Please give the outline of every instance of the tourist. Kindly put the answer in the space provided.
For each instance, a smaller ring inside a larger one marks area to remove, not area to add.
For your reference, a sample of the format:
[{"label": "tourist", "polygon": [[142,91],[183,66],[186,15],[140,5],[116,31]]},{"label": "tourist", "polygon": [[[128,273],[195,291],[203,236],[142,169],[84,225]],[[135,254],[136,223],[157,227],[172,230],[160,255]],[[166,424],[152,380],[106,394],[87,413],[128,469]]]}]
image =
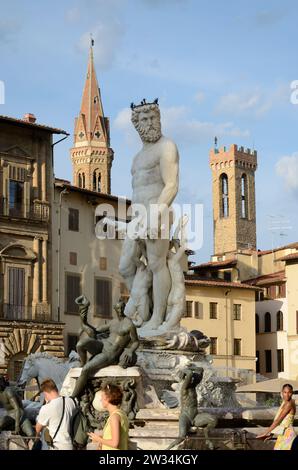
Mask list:
[{"label": "tourist", "polygon": [[277,439],[273,450],[290,450],[293,442],[296,436],[293,426],[296,410],[295,402],[292,398],[293,392],[293,388],[291,384],[286,384],[282,387],[282,391],[281,393],[283,401],[276,415],[272,424],[265,433],[260,434],[257,438],[260,439],[267,439],[273,434],[277,436]]},{"label": "tourist", "polygon": [[101,399],[103,407],[109,412],[109,417],[104,428],[102,437],[94,433],[88,433],[89,436],[94,443],[98,443],[98,449],[107,450],[128,450],[128,436],[129,424],[127,416],[120,408],[122,400],[122,391],[118,386],[110,384],[104,387],[101,392]]},{"label": "tourist", "polygon": [[48,428],[49,437],[45,439],[50,450],[72,450],[73,446],[70,434],[70,427],[71,419],[76,408],[76,404],[75,400],[69,397],[62,397],[59,395],[57,387],[55,383],[52,379],[46,379],[41,383],[40,390],[44,395],[46,404],[42,406],[36,421],[36,434],[38,438],[42,430]]}]

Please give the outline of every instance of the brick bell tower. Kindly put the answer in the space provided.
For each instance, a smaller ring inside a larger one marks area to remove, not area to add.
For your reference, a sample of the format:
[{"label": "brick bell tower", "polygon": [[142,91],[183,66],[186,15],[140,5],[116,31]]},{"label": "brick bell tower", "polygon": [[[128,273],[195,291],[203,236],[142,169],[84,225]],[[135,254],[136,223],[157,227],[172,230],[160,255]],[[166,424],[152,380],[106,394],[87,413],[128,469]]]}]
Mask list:
[{"label": "brick bell tower", "polygon": [[233,144],[227,151],[225,147],[219,149],[215,148],[210,151],[210,165],[212,172],[213,206],[214,240],[214,254],[217,255],[236,252],[241,250],[250,249],[256,250],[256,215],[255,192],[255,172],[257,168],[257,152],[246,149]]},{"label": "brick bell tower", "polygon": [[109,119],[104,115],[100,91],[98,84],[94,66],[93,51],[94,40],[91,40],[87,73],[82,98],[81,107],[79,115],[75,120],[74,133],[74,145],[70,151],[73,168],[73,185],[90,190],[110,194],[111,190],[111,170],[114,152],[110,146],[110,138]]}]

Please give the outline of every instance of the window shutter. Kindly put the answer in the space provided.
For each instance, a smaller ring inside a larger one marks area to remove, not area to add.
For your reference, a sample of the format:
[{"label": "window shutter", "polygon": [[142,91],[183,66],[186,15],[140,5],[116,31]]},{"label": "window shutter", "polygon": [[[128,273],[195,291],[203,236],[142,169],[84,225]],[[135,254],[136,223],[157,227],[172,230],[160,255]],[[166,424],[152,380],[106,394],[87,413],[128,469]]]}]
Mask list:
[{"label": "window shutter", "polygon": [[108,318],[112,316],[112,284],[110,280],[102,279],[96,279],[95,284],[96,296],[95,294],[96,300],[96,314],[100,316]]},{"label": "window shutter", "polygon": [[75,302],[76,298],[81,295],[80,282],[80,275],[75,275],[67,274],[66,281],[66,303],[67,303],[66,307],[67,313],[75,314],[79,314],[78,306]]},{"label": "window shutter", "polygon": [[8,314],[8,318],[13,319],[21,319],[24,317],[25,303],[25,270],[22,268],[9,268],[8,275],[9,279],[9,297]]},{"label": "window shutter", "polygon": [[79,209],[69,208],[69,230],[74,231],[79,231]]}]

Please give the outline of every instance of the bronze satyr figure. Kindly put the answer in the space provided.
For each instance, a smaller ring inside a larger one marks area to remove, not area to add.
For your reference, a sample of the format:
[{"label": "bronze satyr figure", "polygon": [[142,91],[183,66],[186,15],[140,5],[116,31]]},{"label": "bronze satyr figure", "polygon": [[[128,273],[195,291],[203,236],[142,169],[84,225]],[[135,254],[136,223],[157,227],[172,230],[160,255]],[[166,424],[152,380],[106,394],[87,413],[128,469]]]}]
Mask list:
[{"label": "bronze satyr figure", "polygon": [[0,432],[5,431],[12,431],[16,434],[20,434],[22,432],[25,436],[31,437],[35,435],[35,433],[31,423],[24,415],[24,410],[21,399],[16,388],[9,386],[8,382],[5,380],[4,376],[0,375],[0,402],[8,414],[0,417]]},{"label": "bronze satyr figure", "polygon": [[[87,318],[88,310],[90,303],[86,297],[82,295],[75,300],[79,307],[81,322],[81,329],[80,336],[84,331],[88,337],[80,338],[77,344],[77,351],[80,357],[82,365],[82,369],[81,374],[77,381],[72,396],[77,397],[82,395],[89,378],[102,368],[113,365],[118,365],[124,368],[135,365],[137,357],[135,352],[138,347],[139,342],[135,326],[132,321],[124,315],[125,302],[118,302],[114,307],[117,317],[111,321],[108,325],[104,325],[97,329],[88,323]],[[87,353],[91,354],[91,358],[87,361]],[[107,333],[108,337],[102,337]]]},{"label": "bronze satyr figure", "polygon": [[202,413],[198,412],[198,404],[196,387],[202,380],[204,371],[202,367],[195,370],[188,369],[179,372],[178,377],[182,382],[180,390],[180,401],[181,411],[179,419],[179,437],[167,448],[170,449],[184,441],[187,437],[192,427],[199,428],[203,428],[207,446],[211,449],[213,449],[213,445],[208,436],[208,430],[215,427],[217,424],[217,418],[209,413]]}]

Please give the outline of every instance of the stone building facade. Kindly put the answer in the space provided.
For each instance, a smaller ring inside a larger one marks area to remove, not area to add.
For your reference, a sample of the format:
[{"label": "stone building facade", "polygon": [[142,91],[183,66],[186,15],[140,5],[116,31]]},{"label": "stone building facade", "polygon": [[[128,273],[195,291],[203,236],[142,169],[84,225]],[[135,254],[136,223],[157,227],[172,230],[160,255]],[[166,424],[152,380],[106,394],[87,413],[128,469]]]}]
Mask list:
[{"label": "stone building facade", "polygon": [[293,243],[288,245],[271,250],[259,251],[258,256],[259,271],[257,277],[249,279],[247,282],[262,289],[257,297],[256,306],[256,341],[257,371],[269,378],[274,378],[278,377],[297,380],[298,376],[297,366],[298,362],[298,288],[297,284],[298,270],[298,243]]},{"label": "stone building facade", "polygon": [[55,186],[55,195],[53,207],[53,306],[58,320],[63,322],[65,326],[63,331],[66,356],[75,347],[80,329],[80,321],[78,307],[73,300],[83,293],[90,300],[89,320],[94,326],[98,326],[111,320],[113,315],[113,305],[126,294],[125,286],[119,272],[119,263],[122,245],[122,240],[115,234],[102,232],[102,236],[111,236],[111,238],[101,239],[96,238],[96,227],[106,212],[112,217],[125,221],[126,211],[130,202],[112,195],[108,195],[73,186],[70,182],[56,179]]},{"label": "stone building facade", "polygon": [[236,262],[233,258],[222,261],[205,263],[191,267],[186,277],[185,283],[186,289],[186,307],[182,325],[189,330],[199,330],[211,338],[211,344],[207,352],[212,356],[213,365],[217,370],[219,375],[231,377],[244,380],[248,383],[255,380],[256,362],[255,310],[255,295],[259,288],[242,282],[238,279]]},{"label": "stone building facade", "polygon": [[[249,332],[254,334],[256,365],[256,372],[269,378],[282,377],[289,379],[297,379],[298,343],[298,291],[297,286],[298,246],[297,242],[268,250],[258,250],[256,244],[256,216],[255,173],[257,166],[257,153],[234,144],[228,149],[212,149],[210,153],[210,163],[212,174],[214,226],[214,253],[210,262],[193,267],[195,277],[199,279],[209,277],[210,282],[217,283],[220,279],[233,283],[249,285],[256,288],[255,299],[251,297],[250,322]],[[233,317],[234,312],[230,309],[229,318]],[[252,318],[252,306],[254,310],[255,319]]]},{"label": "stone building facade", "polygon": [[212,172],[213,208],[214,234],[214,254],[219,255],[224,253],[235,252],[240,249],[256,249],[256,217],[255,194],[255,172],[257,168],[257,152],[249,149],[245,149],[234,144],[228,150],[224,147],[219,149],[212,149],[210,153],[210,165]]},{"label": "stone building facade", "polygon": [[[54,134],[67,134],[62,130],[37,124],[34,116],[28,113],[23,120],[0,116],[0,313],[1,371],[9,366],[13,379],[15,376],[13,365],[14,359],[18,364],[20,356],[25,356],[29,351],[48,350],[58,354],[63,354],[62,325],[53,325],[52,320],[51,298],[52,294],[52,241],[51,237],[52,225],[51,206],[53,195],[52,143]],[[56,331],[53,339],[51,330]],[[49,341],[50,336],[54,342]]]}]

